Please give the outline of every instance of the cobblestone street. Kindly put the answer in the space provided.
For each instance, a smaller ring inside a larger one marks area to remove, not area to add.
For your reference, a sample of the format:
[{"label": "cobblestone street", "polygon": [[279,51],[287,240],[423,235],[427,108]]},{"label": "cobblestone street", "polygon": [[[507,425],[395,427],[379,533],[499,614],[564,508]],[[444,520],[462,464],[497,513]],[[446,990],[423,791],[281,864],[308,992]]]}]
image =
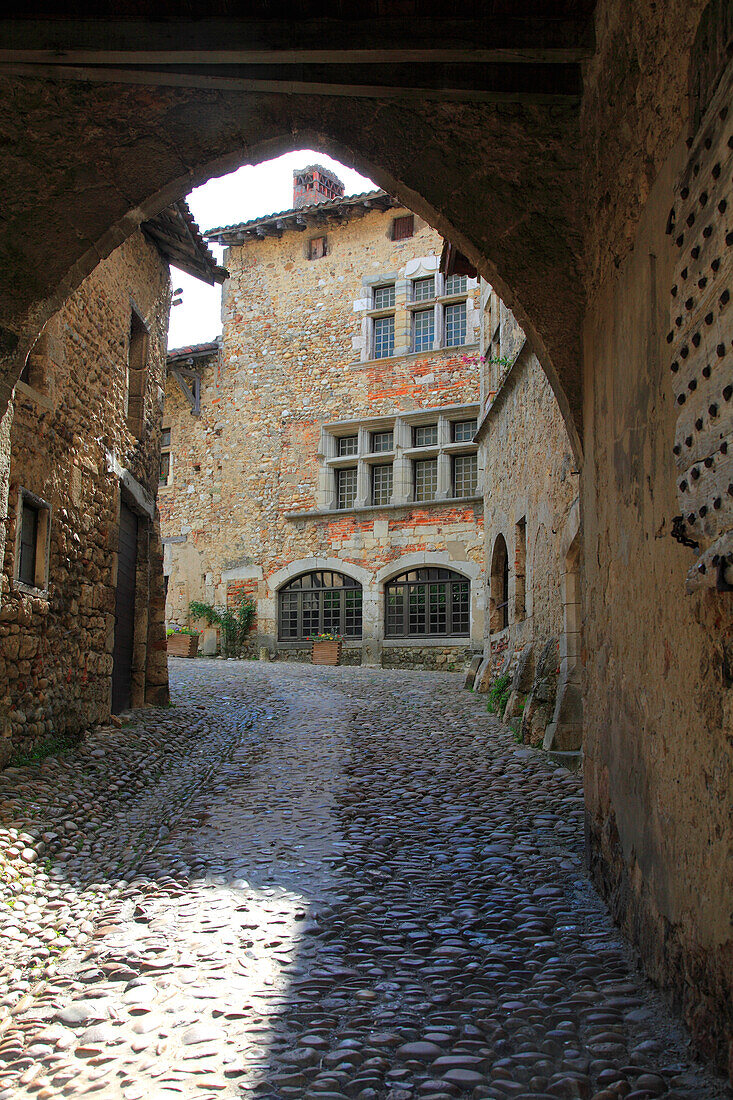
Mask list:
[{"label": "cobblestone street", "polygon": [[173,708],[137,713],[126,727],[97,732],[71,753],[0,774],[0,834],[5,853],[0,893],[2,961],[1,1099],[92,1096],[138,1100],[229,1097],[410,1100],[425,1097],[523,1098],[724,1097],[725,1085],[691,1060],[686,1035],[639,972],[582,872],[583,803],[580,780],[514,740],[486,711],[486,699],[463,690],[460,675],[246,662],[173,660],[171,666]]}]

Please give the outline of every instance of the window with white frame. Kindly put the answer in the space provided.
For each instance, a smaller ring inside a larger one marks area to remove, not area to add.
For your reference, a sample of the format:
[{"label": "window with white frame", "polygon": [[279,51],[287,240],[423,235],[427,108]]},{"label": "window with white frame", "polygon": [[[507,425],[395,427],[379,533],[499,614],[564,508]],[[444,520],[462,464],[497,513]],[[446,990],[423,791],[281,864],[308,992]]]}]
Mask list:
[{"label": "window with white frame", "polygon": [[435,309],[413,311],[412,336],[412,351],[416,353],[433,349],[435,334]]},{"label": "window with white frame", "polygon": [[392,429],[384,431],[379,431],[370,433],[371,437],[371,449],[372,453],[382,453],[391,451],[393,448],[393,441],[394,437]]},{"label": "window with white frame", "polygon": [[372,467],[372,505],[385,505],[390,503],[392,495],[393,485],[393,467],[391,463],[390,464],[376,465]]},{"label": "window with white frame", "polygon": [[373,326],[373,358],[378,359],[391,357],[394,353],[395,319],[393,314],[385,317],[374,318]]},{"label": "window with white frame", "polygon": [[336,494],[337,508],[341,510],[353,508],[355,502],[357,490],[357,467],[349,467],[347,468],[338,470],[336,476]]},{"label": "window with white frame", "polygon": [[444,346],[449,347],[462,345],[466,343],[467,309],[467,305],[465,301],[446,305],[444,309]]},{"label": "window with white frame", "polygon": [[422,425],[413,428],[413,446],[417,448],[421,447],[438,445],[438,426],[435,422],[434,424]]},{"label": "window with white frame", "polygon": [[472,442],[477,430],[477,418],[473,418],[466,420],[452,421],[452,436],[453,442]]},{"label": "window with white frame", "polygon": [[437,497],[438,477],[438,462],[436,458],[419,460],[414,461],[414,501],[428,501],[433,500]]},{"label": "window with white frame", "polygon": [[453,494],[456,498],[471,497],[475,495],[477,490],[478,473],[477,454],[457,455],[453,457]]},{"label": "window with white frame", "polygon": [[341,457],[354,455],[358,453],[358,434],[340,437],[338,438],[338,456]]},{"label": "window with white frame", "polygon": [[415,302],[427,301],[435,298],[435,277],[431,275],[428,277],[423,277],[412,280],[412,301]]}]

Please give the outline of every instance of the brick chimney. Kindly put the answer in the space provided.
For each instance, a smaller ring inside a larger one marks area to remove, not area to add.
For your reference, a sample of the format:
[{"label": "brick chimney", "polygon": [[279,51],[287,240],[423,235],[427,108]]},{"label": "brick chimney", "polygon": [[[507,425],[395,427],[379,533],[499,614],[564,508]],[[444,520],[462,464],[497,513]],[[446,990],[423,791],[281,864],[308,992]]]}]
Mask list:
[{"label": "brick chimney", "polygon": [[318,164],[314,164],[293,172],[293,208],[297,209],[312,205],[337,199],[344,196],[345,186],[332,171]]}]

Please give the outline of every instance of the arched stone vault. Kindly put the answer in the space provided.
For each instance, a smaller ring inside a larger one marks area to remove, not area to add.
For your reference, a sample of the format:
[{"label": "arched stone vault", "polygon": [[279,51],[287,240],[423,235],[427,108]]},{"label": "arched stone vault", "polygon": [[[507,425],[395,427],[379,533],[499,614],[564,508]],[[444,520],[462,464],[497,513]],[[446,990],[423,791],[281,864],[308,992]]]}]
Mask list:
[{"label": "arched stone vault", "polygon": [[0,126],[7,139],[0,169],[3,217],[0,227],[0,265],[9,276],[0,285],[0,381],[2,406],[42,325],[86,275],[140,223],[208,178],[298,147],[317,147],[356,167],[414,209],[467,254],[512,307],[531,338],[559,400],[578,451],[581,402],[578,329],[583,305],[579,267],[580,231],[579,152],[577,104],[567,101],[551,103],[472,103],[331,96],[237,93],[202,89],[3,77],[0,69]]}]

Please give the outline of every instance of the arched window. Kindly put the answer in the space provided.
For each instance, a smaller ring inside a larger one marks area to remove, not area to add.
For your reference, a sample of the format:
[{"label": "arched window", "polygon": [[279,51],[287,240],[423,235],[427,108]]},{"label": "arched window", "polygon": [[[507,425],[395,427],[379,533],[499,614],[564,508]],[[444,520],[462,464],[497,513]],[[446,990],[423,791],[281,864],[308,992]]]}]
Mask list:
[{"label": "arched window", "polygon": [[353,638],[360,638],[362,631],[362,587],[356,580],[335,571],[325,570],[305,573],[288,582],[279,592],[279,639],[293,641],[304,640],[316,634],[330,632]]},{"label": "arched window", "polygon": [[507,547],[503,535],[499,534],[495,542],[492,557],[490,587],[490,632],[498,632],[504,629],[508,624],[509,580],[509,567]]},{"label": "arched window", "polygon": [[423,567],[408,571],[390,580],[385,587],[386,623],[386,637],[449,636],[468,636],[470,632],[470,580],[446,568]]}]

